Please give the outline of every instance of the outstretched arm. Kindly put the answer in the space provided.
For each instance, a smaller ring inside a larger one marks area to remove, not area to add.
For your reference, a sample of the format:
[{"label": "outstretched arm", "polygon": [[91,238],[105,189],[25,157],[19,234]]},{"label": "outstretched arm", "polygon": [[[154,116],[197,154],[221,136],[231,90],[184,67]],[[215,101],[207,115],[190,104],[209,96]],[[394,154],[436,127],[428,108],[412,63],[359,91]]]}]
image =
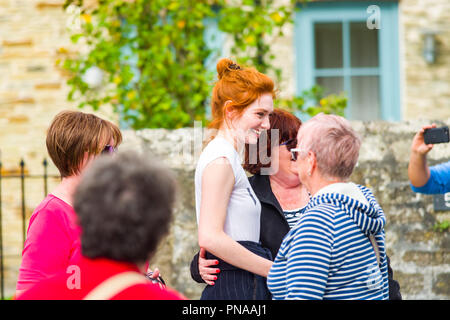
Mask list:
[{"label": "outstretched arm", "polygon": [[427,153],[433,148],[432,144],[429,145],[425,144],[423,134],[426,129],[434,128],[437,126],[434,124],[426,126],[423,126],[419,132],[414,136],[411,148],[410,160],[408,168],[408,173],[409,179],[411,183],[414,187],[421,187],[426,184],[430,177],[430,172],[429,168],[427,164],[426,157]]}]

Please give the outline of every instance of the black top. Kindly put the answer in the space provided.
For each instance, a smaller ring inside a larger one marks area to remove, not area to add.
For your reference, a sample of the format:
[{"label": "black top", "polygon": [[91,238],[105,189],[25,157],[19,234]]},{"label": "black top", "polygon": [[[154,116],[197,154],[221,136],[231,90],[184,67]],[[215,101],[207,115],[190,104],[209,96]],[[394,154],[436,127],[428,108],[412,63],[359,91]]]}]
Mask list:
[{"label": "black top", "polygon": [[[281,206],[272,191],[268,175],[262,175],[256,174],[249,178],[249,181],[256,195],[261,203],[260,234],[260,242],[262,246],[270,250],[272,256],[272,260],[274,260],[280,247],[285,235],[289,232],[290,228],[283,212]],[[388,268],[389,290],[389,296],[390,300],[401,300],[400,286],[397,281],[393,280],[393,271],[390,266],[390,260],[387,256]],[[192,260],[190,269],[191,271],[191,276],[196,282],[203,283],[204,282],[199,273],[198,266],[198,252]]]},{"label": "black top", "polygon": [[256,195],[261,203],[260,234],[260,241],[262,246],[267,248],[271,251],[273,259],[275,258],[285,235],[289,232],[290,228],[282,209],[278,201],[272,191],[270,184],[269,176],[256,174],[249,178],[249,181]]}]

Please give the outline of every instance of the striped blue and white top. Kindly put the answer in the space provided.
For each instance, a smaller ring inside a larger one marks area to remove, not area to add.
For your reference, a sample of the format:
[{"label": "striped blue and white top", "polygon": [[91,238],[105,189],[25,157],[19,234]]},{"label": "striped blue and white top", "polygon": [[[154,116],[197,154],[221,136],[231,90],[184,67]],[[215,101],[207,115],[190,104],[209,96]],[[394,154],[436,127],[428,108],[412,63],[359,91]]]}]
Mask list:
[{"label": "striped blue and white top", "polygon": [[[317,194],[312,198],[300,220],[285,237],[279,250],[268,276],[267,283],[274,299],[389,299],[389,293],[386,255],[384,241],[384,232],[385,218],[384,213],[370,190],[362,186],[352,184],[366,201],[358,201],[353,197],[337,192]],[[380,264],[377,263],[376,255],[368,236],[374,235],[380,255]]]},{"label": "striped blue and white top", "polygon": [[298,209],[290,210],[284,210],[283,213],[287,221],[290,228],[290,229],[294,227],[297,223],[299,220],[301,216],[305,211],[306,210],[306,206],[303,207]]}]

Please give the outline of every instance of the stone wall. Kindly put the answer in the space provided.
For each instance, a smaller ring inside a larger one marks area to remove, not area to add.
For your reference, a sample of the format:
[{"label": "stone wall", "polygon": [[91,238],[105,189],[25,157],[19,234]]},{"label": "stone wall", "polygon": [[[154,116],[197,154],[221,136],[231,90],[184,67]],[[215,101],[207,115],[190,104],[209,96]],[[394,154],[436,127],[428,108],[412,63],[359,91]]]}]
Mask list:
[{"label": "stone wall", "polygon": [[[355,123],[355,126],[364,138],[358,166],[352,176],[353,181],[364,184],[373,190],[387,217],[386,236],[387,251],[394,271],[394,278],[399,281],[404,299],[450,299],[449,279],[450,273],[450,241],[449,232],[440,233],[432,230],[435,224],[450,219],[450,211],[435,212],[433,208],[433,200],[432,196],[416,194],[411,191],[408,180],[407,171],[411,141],[415,133],[423,124],[419,121],[396,123],[381,122],[373,123]],[[430,165],[450,160],[450,145],[435,145],[428,158]],[[450,118],[444,122],[449,125]]]},{"label": "stone wall", "polygon": [[[387,217],[386,237],[388,253],[394,273],[394,277],[400,284],[404,299],[450,299],[449,279],[450,273],[450,240],[448,231],[443,233],[432,230],[435,223],[450,220],[450,212],[434,212],[432,197],[413,193],[410,188],[407,176],[407,169],[411,139],[423,123],[418,121],[397,123],[381,122],[355,122],[353,124],[363,138],[359,161],[352,178],[354,182],[366,185],[373,190]],[[192,257],[198,249],[197,242],[197,228],[195,219],[194,176],[196,151],[192,140],[200,134],[192,129],[181,129],[172,131],[161,129],[156,130],[126,131],[124,143],[120,150],[135,149],[152,153],[152,161],[163,161],[177,173],[179,185],[178,203],[171,233],[165,241],[151,265],[160,267],[169,284],[181,291],[190,298],[196,299],[200,296],[202,285],[197,284],[190,278],[189,265]],[[435,145],[429,156],[430,164],[450,160],[450,144]],[[445,123],[450,124],[450,118]]]},{"label": "stone wall", "polygon": [[[401,0],[399,4],[399,17],[401,76],[402,106],[403,119],[408,120],[421,118],[430,119],[444,119],[450,116],[450,2],[446,0]],[[423,58],[423,31],[436,32],[436,62],[428,65]]]},{"label": "stone wall", "polygon": [[[352,178],[354,182],[366,185],[373,190],[387,217],[386,236],[388,254],[390,257],[395,279],[399,281],[404,299],[450,299],[449,279],[450,273],[450,233],[434,231],[433,226],[438,222],[450,220],[450,212],[434,212],[432,197],[413,193],[410,189],[407,176],[407,169],[411,139],[423,123],[418,121],[397,123],[381,122],[362,122],[354,121],[353,125],[363,138],[359,161]],[[128,130],[124,131],[124,140],[120,151],[135,150],[146,153],[150,161],[162,161],[176,173],[178,184],[177,204],[174,218],[169,235],[165,238],[151,264],[152,267],[158,266],[169,285],[182,292],[191,299],[199,299],[203,285],[195,283],[190,277],[189,266],[192,256],[198,251],[197,238],[197,228],[195,215],[194,180],[195,163],[199,153],[199,143],[194,141],[202,138],[202,128],[187,128],[175,130],[158,129],[135,131]],[[21,241],[19,216],[17,214],[3,224],[8,236],[16,239],[14,247],[7,241],[6,252],[8,254],[7,293],[12,294],[14,290],[18,267],[20,263],[20,247]],[[429,156],[430,165],[450,160],[450,144],[442,144],[434,147]],[[27,202],[28,215],[42,199],[42,187],[35,186],[39,194]],[[54,179],[50,185],[50,189],[58,182]],[[18,191],[19,185],[17,181],[14,187]],[[444,122],[450,125],[450,118]],[[29,185],[27,189],[32,189],[34,185]],[[20,204],[16,201],[17,211]]]},{"label": "stone wall", "polygon": [[[46,131],[53,117],[59,112],[66,109],[76,110],[77,102],[68,102],[66,98],[68,94],[67,75],[56,63],[66,56],[77,54],[83,50],[82,46],[71,44],[69,28],[73,18],[70,13],[63,11],[64,0],[0,0],[0,160],[2,164],[1,175],[16,175],[20,169],[19,162],[23,158],[26,164],[25,174],[43,175],[42,161],[47,155],[45,144]],[[16,178],[4,178],[2,182],[2,203],[5,267],[7,286],[6,294],[11,295],[15,286],[22,245],[22,234],[20,180]],[[26,179],[26,217],[29,218],[35,206],[43,199],[43,183],[41,179]],[[111,112],[111,108],[107,107],[94,113],[117,123],[118,117]],[[55,186],[59,179],[49,180],[49,191]],[[49,166],[49,174],[56,175],[58,170],[53,166]],[[94,112],[88,107],[85,112]]]},{"label": "stone wall", "polygon": [[[40,168],[42,160],[46,155],[45,142],[45,133],[53,117],[63,109],[76,109],[77,102],[67,102],[67,96],[70,88],[66,85],[67,75],[56,63],[69,55],[79,54],[83,47],[71,43],[69,30],[71,18],[71,14],[65,12],[62,8],[63,0],[0,0],[0,146],[4,172],[16,172],[21,157],[26,158],[30,168]],[[110,120],[117,121],[117,116],[107,107],[95,113]],[[86,113],[93,110],[85,109]]]}]

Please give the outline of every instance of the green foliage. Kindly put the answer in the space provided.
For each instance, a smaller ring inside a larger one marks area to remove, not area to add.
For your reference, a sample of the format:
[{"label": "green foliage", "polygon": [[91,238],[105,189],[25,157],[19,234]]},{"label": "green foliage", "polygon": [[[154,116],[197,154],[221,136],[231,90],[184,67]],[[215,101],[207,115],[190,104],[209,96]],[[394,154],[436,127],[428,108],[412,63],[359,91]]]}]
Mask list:
[{"label": "green foliage", "polygon": [[277,107],[285,109],[291,112],[298,112],[312,116],[313,116],[321,112],[328,114],[336,114],[344,117],[344,111],[347,104],[347,97],[342,93],[338,95],[333,94],[325,96],[323,87],[315,85],[310,90],[306,90],[301,93],[301,95],[290,99],[279,99],[276,101]]},{"label": "green foliage", "polygon": [[433,231],[443,233],[449,231],[450,227],[450,221],[446,220],[445,220],[441,222],[437,222],[433,227]]},{"label": "green foliage", "polygon": [[281,1],[267,0],[242,0],[242,4],[231,6],[228,4],[223,6],[218,12],[219,28],[223,31],[232,36],[235,45],[231,48],[231,53],[237,57],[239,62],[245,65],[251,65],[264,74],[273,71],[279,80],[281,76],[281,72],[279,68],[274,68],[271,62],[275,59],[275,55],[270,51],[271,47],[269,43],[264,39],[283,35],[282,28],[286,23],[293,23],[292,19],[296,1],[289,1],[287,5],[276,5]]},{"label": "green foliage", "polygon": [[[70,5],[80,8],[81,22],[80,30],[71,35],[71,39],[74,43],[88,46],[88,52],[75,57],[67,56],[62,65],[71,74],[68,83],[71,88],[67,98],[72,101],[79,101],[79,107],[89,105],[96,109],[105,104],[110,104],[132,128],[176,128],[190,126],[196,121],[206,122],[206,105],[211,92],[215,73],[205,69],[205,62],[214,52],[206,46],[204,37],[205,19],[216,19],[220,30],[232,36],[234,42],[232,53],[240,63],[255,66],[260,72],[275,74],[279,81],[282,72],[273,66],[274,56],[266,37],[282,35],[281,26],[291,22],[296,0],[290,0],[287,5],[277,5],[275,0],[243,0],[239,1],[219,0],[100,0],[95,8],[83,7],[83,0],[66,0],[65,9]],[[344,99],[340,97],[327,97],[327,103],[322,104],[323,97],[318,98],[319,89],[313,88],[305,97],[284,100],[283,104],[295,110],[312,114],[317,111],[340,112]],[[84,75],[94,67],[99,68],[103,74],[101,86],[93,88],[86,83]],[[300,99],[312,99],[317,105],[306,108]]]},{"label": "green foliage", "polygon": [[[96,108],[103,104],[110,103],[134,128],[157,127],[175,128],[191,125],[194,120],[202,120],[204,116],[203,105],[209,93],[209,83],[212,77],[204,70],[203,62],[211,52],[206,48],[203,37],[203,19],[213,16],[213,11],[206,1],[176,1],[166,0],[106,1],[102,0],[94,11],[83,11],[82,33],[72,35],[72,41],[77,43],[82,39],[90,46],[88,55],[65,59],[64,66],[73,75],[68,82],[72,88],[69,94],[69,99],[82,99],[81,107],[88,104]],[[94,65],[98,67],[104,72],[102,89],[90,88],[83,80],[83,74]],[[67,6],[74,1],[67,1]]]}]

